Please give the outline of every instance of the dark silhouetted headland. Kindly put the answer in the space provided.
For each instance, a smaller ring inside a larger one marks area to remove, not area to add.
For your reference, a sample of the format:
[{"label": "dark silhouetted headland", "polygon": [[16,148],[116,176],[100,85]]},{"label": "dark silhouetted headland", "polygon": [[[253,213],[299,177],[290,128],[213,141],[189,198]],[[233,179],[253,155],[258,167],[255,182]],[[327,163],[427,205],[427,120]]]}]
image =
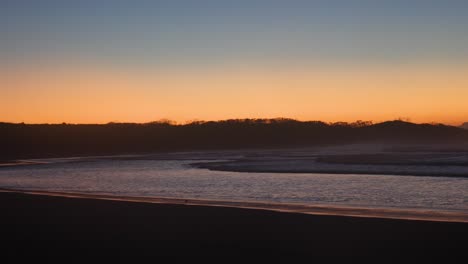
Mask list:
[{"label": "dark silhouetted headland", "polygon": [[24,158],[47,157],[58,157],[78,155],[95,155],[145,153],[163,151],[206,150],[211,149],[279,148],[286,147],[302,147],[359,143],[429,143],[433,144],[454,143],[468,143],[468,131],[457,127],[438,124],[416,124],[397,120],[374,124],[360,121],[353,123],[328,123],[317,121],[311,121],[303,122],[290,119],[240,119],[208,122],[200,121],[179,125],[168,122],[156,122],[140,124],[132,123],[86,124],[24,124],[0,123],[0,161]]}]

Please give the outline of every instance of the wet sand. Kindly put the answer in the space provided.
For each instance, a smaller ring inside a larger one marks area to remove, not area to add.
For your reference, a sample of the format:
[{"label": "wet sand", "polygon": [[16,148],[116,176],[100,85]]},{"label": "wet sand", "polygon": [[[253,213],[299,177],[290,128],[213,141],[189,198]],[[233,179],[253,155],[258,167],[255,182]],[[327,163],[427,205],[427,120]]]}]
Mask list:
[{"label": "wet sand", "polygon": [[17,190],[0,188],[0,192],[50,196],[83,199],[89,199],[146,203],[167,204],[220,207],[225,207],[245,209],[252,209],[305,214],[318,215],[343,216],[394,219],[431,221],[448,222],[468,223],[468,212],[456,210],[436,210],[424,209],[364,207],[351,206],[328,204],[311,204],[289,203],[280,203],[249,201],[207,200],[209,199],[188,199],[165,197],[127,196],[122,196],[92,193],[63,192],[55,191],[29,190]]},{"label": "wet sand", "polygon": [[127,256],[136,257],[166,255],[182,256],[187,255],[244,255],[251,254],[265,256],[277,255],[286,256],[374,256],[397,257],[407,254],[423,257],[458,255],[465,252],[468,239],[468,224],[464,223],[340,216],[305,214],[256,209],[237,208],[218,206],[154,203],[135,201],[107,200],[88,198],[65,197],[35,194],[0,192],[0,210],[2,214],[0,225],[4,256],[17,260],[31,256],[78,256],[99,255],[112,258]]}]

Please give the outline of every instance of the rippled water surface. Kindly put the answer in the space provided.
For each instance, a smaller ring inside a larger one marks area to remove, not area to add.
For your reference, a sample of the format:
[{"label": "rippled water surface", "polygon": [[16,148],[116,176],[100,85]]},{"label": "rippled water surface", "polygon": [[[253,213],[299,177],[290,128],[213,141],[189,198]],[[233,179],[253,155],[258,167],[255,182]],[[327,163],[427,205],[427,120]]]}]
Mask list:
[{"label": "rippled water surface", "polygon": [[280,202],[310,204],[327,204],[372,207],[421,208],[426,209],[468,211],[468,178],[377,175],[355,175],[306,173],[302,174],[282,173],[251,173],[223,172],[194,168],[189,165],[193,160],[108,160],[53,163],[49,164],[0,168],[0,188],[27,189],[92,193],[132,196],[146,196],[249,201]]}]

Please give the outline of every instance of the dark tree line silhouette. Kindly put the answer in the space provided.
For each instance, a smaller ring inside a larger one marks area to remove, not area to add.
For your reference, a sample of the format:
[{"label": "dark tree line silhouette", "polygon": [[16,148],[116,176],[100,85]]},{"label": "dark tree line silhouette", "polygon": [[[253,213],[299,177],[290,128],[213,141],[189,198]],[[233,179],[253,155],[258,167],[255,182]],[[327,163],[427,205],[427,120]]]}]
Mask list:
[{"label": "dark tree line silhouette", "polygon": [[367,121],[327,123],[318,121],[309,121],[303,122],[291,119],[279,118],[275,119],[235,119],[219,121],[196,121],[181,125],[174,124],[168,120],[141,124],[131,123],[110,123],[102,125],[92,124],[26,124],[0,123],[0,160],[7,160],[21,158],[70,156],[75,155],[96,155],[142,153],[165,151],[173,151],[221,149],[267,148],[300,147],[367,142],[420,143],[444,143],[457,142],[468,143],[468,131],[460,128],[438,124],[416,124],[399,120],[383,122],[377,124]]},{"label": "dark tree line silhouette", "polygon": [[466,123],[463,123],[460,127],[464,129],[468,129],[468,122],[464,122]]}]

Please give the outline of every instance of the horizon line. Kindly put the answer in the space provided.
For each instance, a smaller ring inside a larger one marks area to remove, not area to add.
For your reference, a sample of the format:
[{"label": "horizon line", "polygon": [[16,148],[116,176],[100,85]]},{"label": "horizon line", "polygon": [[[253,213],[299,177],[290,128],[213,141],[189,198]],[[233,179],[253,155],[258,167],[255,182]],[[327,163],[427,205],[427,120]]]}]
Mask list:
[{"label": "horizon line", "polygon": [[241,121],[282,121],[291,121],[304,123],[311,122],[320,122],[328,125],[349,124],[366,123],[369,125],[378,124],[388,122],[397,121],[415,124],[419,124],[442,125],[458,127],[462,126],[468,122],[462,122],[459,124],[446,123],[433,121],[431,122],[415,122],[411,121],[411,118],[397,118],[380,121],[358,119],[352,122],[346,121],[334,121],[312,120],[303,120],[285,117],[278,117],[274,118],[232,118],[212,120],[192,119],[181,122],[172,119],[162,118],[161,119],[144,122],[120,121],[99,122],[93,123],[67,122],[51,122],[53,123],[45,122],[30,123],[22,122],[14,122],[0,121],[0,124],[33,125],[98,125],[121,124],[135,124],[139,125],[156,124],[167,124],[180,126],[198,123],[202,124],[212,122]]}]

